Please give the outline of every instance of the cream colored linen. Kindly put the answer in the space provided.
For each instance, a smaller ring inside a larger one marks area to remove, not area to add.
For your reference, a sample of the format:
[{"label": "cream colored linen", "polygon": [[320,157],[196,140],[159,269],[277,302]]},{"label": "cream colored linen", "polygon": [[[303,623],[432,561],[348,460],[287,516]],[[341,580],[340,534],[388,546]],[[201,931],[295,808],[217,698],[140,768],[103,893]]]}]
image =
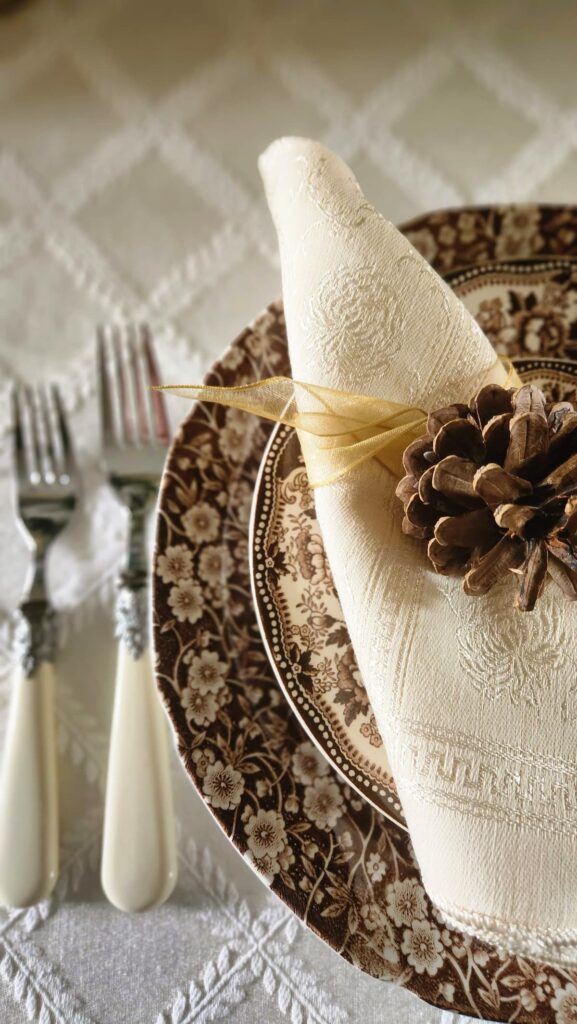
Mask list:
[{"label": "cream colored linen", "polygon": [[[437,577],[428,567],[424,547],[400,533],[401,510],[392,476],[374,462],[363,465],[341,481],[319,489],[315,498],[323,537],[360,669],[389,755],[427,892],[449,922],[505,950],[567,964],[577,960],[577,806],[575,744],[577,689],[575,634],[577,611],[548,588],[532,614],[514,611],[509,581],[483,600],[465,597],[459,580]],[[261,156],[260,167],[279,237],[290,356],[296,379],[366,393],[428,409],[469,397],[483,380],[505,378],[488,341],[459,301],[403,237],[365,199],[348,167],[320,143],[289,138],[277,141]]]}]

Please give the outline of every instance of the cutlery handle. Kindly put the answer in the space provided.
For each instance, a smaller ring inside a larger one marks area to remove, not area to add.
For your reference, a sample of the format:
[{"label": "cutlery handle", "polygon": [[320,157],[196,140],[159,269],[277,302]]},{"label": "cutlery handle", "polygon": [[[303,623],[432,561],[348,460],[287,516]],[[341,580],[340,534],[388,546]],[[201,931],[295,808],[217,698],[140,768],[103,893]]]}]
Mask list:
[{"label": "cutlery handle", "polygon": [[20,664],[15,671],[5,744],[0,772],[0,903],[17,907],[32,905],[50,894],[56,882],[58,871],[58,794],[54,709],[55,672],[53,664],[42,660],[28,677]]},{"label": "cutlery handle", "polygon": [[175,826],[169,769],[166,725],[154,681],[150,652],[147,648],[136,660],[125,643],[120,643],[106,789],[101,879],[105,894],[112,904],[123,911],[142,911],[163,903],[172,892],[177,875]]}]

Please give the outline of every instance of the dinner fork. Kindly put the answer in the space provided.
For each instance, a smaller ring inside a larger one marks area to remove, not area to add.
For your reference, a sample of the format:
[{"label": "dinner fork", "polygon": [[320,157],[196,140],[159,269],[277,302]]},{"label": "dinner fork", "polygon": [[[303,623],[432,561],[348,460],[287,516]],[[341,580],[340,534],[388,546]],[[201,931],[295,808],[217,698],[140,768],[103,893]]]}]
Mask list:
[{"label": "dinner fork", "polygon": [[119,650],[106,789],[101,879],[108,900],[121,910],[144,910],[166,901],[176,882],[176,841],[165,720],[154,682],[149,646],[149,562],[146,533],[147,517],[155,502],[170,431],[163,396],[151,388],[160,382],[151,337],[148,327],[100,327],[97,333],[98,367],[103,454],[109,482],[129,516],[128,560],[118,579],[115,627]]},{"label": "dinner fork", "polygon": [[46,587],[46,558],[52,543],[68,523],[76,504],[76,469],[60,395],[56,386],[34,389],[24,388],[13,391],[14,458],[17,481],[19,525],[32,556],[32,563],[19,613],[18,637],[19,661],[14,680],[0,779],[0,902],[10,906],[27,906],[47,897],[54,887],[58,871],[58,793],[54,711],[55,672],[54,665],[57,644],[56,619]]}]

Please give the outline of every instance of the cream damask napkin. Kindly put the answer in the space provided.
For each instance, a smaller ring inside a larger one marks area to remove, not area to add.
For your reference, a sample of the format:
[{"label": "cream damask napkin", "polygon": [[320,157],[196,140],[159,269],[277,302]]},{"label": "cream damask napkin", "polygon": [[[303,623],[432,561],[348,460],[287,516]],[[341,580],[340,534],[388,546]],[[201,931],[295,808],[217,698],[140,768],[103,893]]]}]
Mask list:
[{"label": "cream damask napkin", "polygon": [[[430,569],[423,546],[401,533],[402,508],[394,495],[396,480],[373,460],[315,493],[318,518],[357,659],[387,749],[427,892],[450,923],[507,951],[567,964],[577,961],[577,723],[576,609],[547,588],[533,613],[513,610],[511,589],[507,583],[484,598],[467,598],[458,579],[439,577]],[[405,239],[365,199],[348,167],[319,143],[289,137],[276,142],[261,156],[260,167],[280,242],[284,298],[292,372],[297,379],[432,409],[469,398],[483,382],[506,378],[489,343],[460,302]]]}]

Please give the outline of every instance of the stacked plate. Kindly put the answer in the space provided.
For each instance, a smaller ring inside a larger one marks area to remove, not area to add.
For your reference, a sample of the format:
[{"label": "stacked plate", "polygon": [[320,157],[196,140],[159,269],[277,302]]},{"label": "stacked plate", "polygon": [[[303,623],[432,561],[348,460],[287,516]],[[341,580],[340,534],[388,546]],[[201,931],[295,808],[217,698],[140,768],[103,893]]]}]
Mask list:
[{"label": "stacked plate", "polygon": [[[158,515],[155,596],[155,635],[158,684],[170,714],[185,768],[210,809],[237,848],[303,922],[345,958],[373,976],[400,983],[436,1005],[484,1018],[537,1022],[561,1020],[577,1006],[577,974],[503,956],[447,927],[424,894],[383,745],[358,671],[323,546],[298,441],[291,428],[270,426],[242,412],[195,404],[172,445],[163,480]],[[554,400],[577,400],[577,255],[577,208],[534,206],[462,209],[426,215],[403,230],[450,284],[477,319],[498,353],[513,358],[523,379],[539,384]],[[272,304],[244,331],[211,370],[206,383],[231,386],[290,371],[281,301]]]}]

